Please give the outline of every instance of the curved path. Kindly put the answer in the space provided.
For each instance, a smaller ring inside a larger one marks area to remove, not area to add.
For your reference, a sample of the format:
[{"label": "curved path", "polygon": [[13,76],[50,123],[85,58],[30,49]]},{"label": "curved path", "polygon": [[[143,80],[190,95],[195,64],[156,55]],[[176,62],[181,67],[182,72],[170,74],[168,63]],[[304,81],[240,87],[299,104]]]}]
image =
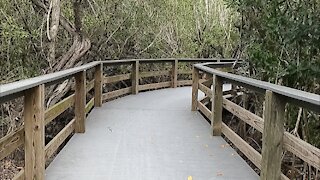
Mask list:
[{"label": "curved path", "polygon": [[87,118],[85,134],[75,134],[53,161],[46,170],[46,179],[51,180],[134,180],[187,180],[189,175],[194,180],[233,179],[259,179],[259,177],[233,149],[220,137],[211,137],[210,132],[210,125],[199,113],[190,111],[191,99],[191,87],[166,89],[141,93],[137,95],[131,95],[106,103],[100,108],[95,108]]}]

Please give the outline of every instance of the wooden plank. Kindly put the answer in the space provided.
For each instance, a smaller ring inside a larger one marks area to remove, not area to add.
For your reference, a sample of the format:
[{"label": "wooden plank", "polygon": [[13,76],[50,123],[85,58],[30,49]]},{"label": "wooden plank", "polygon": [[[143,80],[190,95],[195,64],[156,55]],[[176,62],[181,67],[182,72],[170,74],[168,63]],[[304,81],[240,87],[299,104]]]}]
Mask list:
[{"label": "wooden plank", "polygon": [[87,93],[94,88],[95,79],[94,81],[94,79],[90,81],[86,86],[86,93]]},{"label": "wooden plank", "polygon": [[162,76],[171,76],[171,71],[150,71],[148,72],[140,72],[140,76],[138,77],[143,78],[149,77]]},{"label": "wooden plank", "polygon": [[75,87],[75,117],[76,121],[75,132],[78,133],[84,133],[85,131],[85,118],[86,118],[85,114],[86,96],[85,90],[86,80],[86,73],[83,71],[76,74],[75,79],[76,82]]},{"label": "wooden plank", "polygon": [[198,110],[197,109],[198,103],[198,92],[199,76],[199,70],[194,66],[193,65],[192,81],[192,106],[191,110],[194,111]]},{"label": "wooden plank", "polygon": [[217,76],[213,76],[213,85],[212,98],[213,96],[212,105],[212,114],[211,121],[212,135],[215,136],[221,136],[221,132],[222,116],[222,112],[223,108],[222,104],[223,98],[223,93],[222,89],[223,87],[223,83],[222,79]]},{"label": "wooden plank", "polygon": [[304,107],[313,111],[320,113],[320,95],[315,94],[295,89],[266,82],[242,76],[224,72],[219,71],[209,67],[204,66],[204,65],[199,64],[194,66],[201,70],[211,74],[214,74],[222,78],[226,81],[236,84],[261,93],[265,93],[266,90],[269,90],[278,94],[282,95],[286,97],[286,101],[297,105],[301,107]]},{"label": "wooden plank", "polygon": [[264,126],[262,142],[262,164],[260,180],[261,178],[263,180],[272,179],[276,180],[281,178],[281,161],[283,145],[284,123],[285,101],[278,95],[268,90],[267,89],[265,98],[264,121]]},{"label": "wooden plank", "polygon": [[102,84],[103,70],[103,66],[104,65],[100,64],[95,67],[94,89],[95,89],[94,92],[95,92],[94,96],[95,100],[94,103],[95,107],[101,107],[102,105]]},{"label": "wooden plank", "polygon": [[0,160],[1,160],[6,157],[10,154],[20,146],[23,144],[24,144],[24,127],[20,127],[18,130],[7,135],[0,139]]},{"label": "wooden plank", "polygon": [[85,110],[85,112],[87,115],[94,106],[95,98],[92,98],[86,105]]},{"label": "wooden plank", "polygon": [[19,173],[14,176],[12,180],[24,180],[25,178],[25,174],[24,169],[23,169],[19,171]]},{"label": "wooden plank", "polygon": [[177,83],[178,79],[178,61],[176,58],[176,61],[175,59],[173,63],[172,61],[172,76],[171,74],[172,80],[172,88],[176,88],[178,85],[178,81]]},{"label": "wooden plank", "polygon": [[211,99],[212,95],[212,90],[206,86],[202,84],[201,85],[200,81],[198,85],[200,90],[205,93],[205,95],[210,97]]},{"label": "wooden plank", "polygon": [[165,88],[165,87],[169,87],[171,86],[171,82],[162,82],[158,83],[155,83],[151,84],[141,85],[139,87],[139,91],[154,89]]},{"label": "wooden plank", "polygon": [[47,125],[49,123],[58,116],[66,110],[74,105],[75,99],[74,100],[75,94],[73,94],[68,97],[64,99],[58,103],[52,106],[48,109],[45,112],[45,125]]},{"label": "wooden plank", "polygon": [[44,150],[45,144],[45,131],[44,127],[45,127],[44,115],[45,109],[44,110],[45,100],[45,87],[43,83],[37,87],[25,91],[24,109],[25,139],[25,179],[31,180],[36,179],[44,179],[45,165],[45,154]]},{"label": "wooden plank", "polygon": [[188,86],[192,85],[192,80],[179,80],[178,82],[178,86]]},{"label": "wooden plank", "polygon": [[261,161],[262,157],[260,153],[258,152],[245,141],[231,129],[224,123],[222,121],[222,125],[221,130],[224,135],[243,153],[252,163],[260,169],[261,169]]},{"label": "wooden plank", "polygon": [[[320,169],[320,151],[319,149],[304,141],[299,138],[296,137],[288,132],[285,132],[284,135],[283,139],[284,143],[284,148],[297,156],[308,163],[309,164],[319,169]],[[264,127],[262,118],[254,114],[249,111],[230,101],[225,98],[223,100],[223,104],[224,108],[242,120],[262,133]]]},{"label": "wooden plank", "polygon": [[211,120],[212,114],[212,113],[205,105],[198,101],[198,105],[197,106],[202,113],[209,119]]},{"label": "wooden plank", "polygon": [[75,128],[75,119],[73,119],[49,142],[45,147],[45,159],[48,160],[59,147],[74,130]]},{"label": "wooden plank", "polygon": [[223,107],[231,113],[236,116],[240,119],[248,124],[253,127],[260,132],[263,132],[263,123],[264,123],[262,118],[254,114],[238,105],[229,100],[225,98],[223,98]]},{"label": "wooden plank", "polygon": [[139,83],[140,85],[139,80],[139,61],[135,61],[132,66],[132,94],[138,94],[139,92]]},{"label": "wooden plank", "polygon": [[131,73],[126,73],[128,74],[124,74],[112,76],[105,77],[103,81],[104,84],[117,82],[131,79],[132,75]]},{"label": "wooden plank", "polygon": [[209,88],[212,86],[213,82],[213,78],[210,78],[208,79],[203,82],[201,82],[203,85]]},{"label": "wooden plank", "polygon": [[320,168],[320,149],[317,148],[308,143],[297,137],[296,137],[288,132],[285,132],[283,139],[284,143],[284,148],[289,151],[291,152],[306,162],[314,167],[319,170]]},{"label": "wooden plank", "polygon": [[106,93],[103,94],[103,100],[107,100],[118,97],[122,95],[128,94],[132,92],[132,87],[126,87],[128,88],[124,88],[110,92]]}]

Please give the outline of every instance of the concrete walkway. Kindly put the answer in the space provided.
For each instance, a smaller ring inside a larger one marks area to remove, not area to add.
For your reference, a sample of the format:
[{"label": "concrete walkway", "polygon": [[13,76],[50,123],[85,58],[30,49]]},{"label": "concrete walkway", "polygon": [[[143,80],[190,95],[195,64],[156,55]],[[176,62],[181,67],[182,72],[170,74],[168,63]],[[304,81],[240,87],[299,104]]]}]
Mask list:
[{"label": "concrete walkway", "polygon": [[197,112],[191,112],[191,87],[167,89],[141,93],[137,95],[130,95],[104,104],[102,108],[97,108],[92,111],[87,120],[85,134],[75,134],[46,170],[46,179],[51,180],[172,180],[187,180],[189,175],[194,180],[233,179],[260,179],[257,175],[235,151],[220,137],[210,137],[210,124]]}]

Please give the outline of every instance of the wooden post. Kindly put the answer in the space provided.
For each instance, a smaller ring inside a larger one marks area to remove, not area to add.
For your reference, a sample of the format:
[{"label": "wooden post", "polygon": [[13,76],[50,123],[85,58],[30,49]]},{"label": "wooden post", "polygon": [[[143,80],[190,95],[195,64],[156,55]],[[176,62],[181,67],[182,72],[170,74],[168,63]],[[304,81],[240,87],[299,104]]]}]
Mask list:
[{"label": "wooden post", "polygon": [[44,128],[45,126],[44,122],[45,102],[45,87],[43,84],[38,86],[31,89],[25,91],[24,110],[24,115],[25,137],[25,179],[36,180],[44,180],[45,166],[45,132]]},{"label": "wooden post", "polygon": [[133,64],[132,69],[132,93],[134,94],[138,94],[139,90],[139,61],[135,61]]},{"label": "wooden post", "polygon": [[178,61],[176,58],[173,63],[172,61],[172,88],[176,88],[177,86],[177,82],[178,76],[177,78],[178,74]]},{"label": "wooden post", "polygon": [[84,133],[85,131],[85,120],[86,116],[85,112],[86,100],[86,87],[85,89],[86,83],[86,73],[85,71],[81,71],[75,75],[75,83],[76,81],[75,88],[75,132],[78,133]]},{"label": "wooden post", "polygon": [[190,110],[195,111],[197,110],[198,98],[198,91],[199,75],[199,70],[197,69],[193,66],[192,79],[192,109]]},{"label": "wooden post", "polygon": [[269,179],[280,180],[281,174],[281,160],[283,144],[284,124],[285,101],[281,97],[281,96],[276,94],[271,91],[267,90],[265,98],[264,121],[264,126],[262,144],[262,154],[261,171],[261,175],[260,179],[265,180]]},{"label": "wooden post", "polygon": [[213,96],[212,105],[212,112],[211,121],[212,135],[215,136],[221,136],[222,118],[223,102],[222,104],[223,98],[223,82],[221,78],[215,75],[213,75],[213,91],[212,98]]},{"label": "wooden post", "polygon": [[95,107],[101,107],[102,105],[102,85],[103,69],[103,65],[102,63],[98,65],[95,68],[95,80],[94,89],[95,95],[95,99],[94,101]]}]

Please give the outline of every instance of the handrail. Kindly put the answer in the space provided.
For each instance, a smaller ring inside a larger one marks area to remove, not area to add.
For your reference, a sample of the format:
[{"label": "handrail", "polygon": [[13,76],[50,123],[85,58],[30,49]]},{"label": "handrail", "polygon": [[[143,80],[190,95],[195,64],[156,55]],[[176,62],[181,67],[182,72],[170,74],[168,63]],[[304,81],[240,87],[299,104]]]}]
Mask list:
[{"label": "handrail", "polygon": [[[320,169],[320,149],[317,148],[284,130],[284,116],[286,103],[292,103],[300,107],[306,108],[316,112],[320,113],[320,95],[315,94],[291,88],[257,80],[217,70],[210,67],[213,63],[204,63],[200,64],[194,64],[193,69],[192,102],[192,111],[200,110],[211,122],[212,135],[217,136],[223,134],[256,166],[261,170],[261,179],[288,179],[285,175],[281,173],[281,160],[283,149],[289,151],[316,169]],[[238,85],[265,95],[263,118],[256,115],[227,99],[223,95],[222,86],[225,81],[234,85]],[[223,109],[228,111],[247,124],[261,132],[263,136],[262,141],[262,155],[253,148],[222,121],[222,113]],[[200,82],[200,75],[202,72],[212,77],[211,81]],[[205,95],[204,99],[198,101],[198,90],[202,91]],[[204,105],[211,101],[211,110]],[[210,88],[213,84],[213,89]]]},{"label": "handrail", "polygon": [[295,104],[306,108],[319,113],[320,111],[320,95],[315,94],[295,89],[266,82],[242,76],[224,72],[208,67],[205,65],[210,65],[210,63],[205,63],[207,64],[195,64],[194,66],[199,69],[205,72],[216,75],[231,83],[232,83],[253,89],[258,92],[263,93],[268,90],[277,93],[286,97],[288,101]]}]

